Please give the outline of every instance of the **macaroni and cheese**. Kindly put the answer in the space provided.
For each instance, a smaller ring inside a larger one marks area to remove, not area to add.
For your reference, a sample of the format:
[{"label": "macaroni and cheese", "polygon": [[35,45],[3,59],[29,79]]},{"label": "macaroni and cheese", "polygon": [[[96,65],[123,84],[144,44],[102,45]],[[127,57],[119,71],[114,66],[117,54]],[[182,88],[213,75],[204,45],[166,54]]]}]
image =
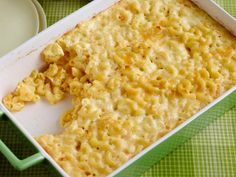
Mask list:
[{"label": "macaroni and cheese", "polygon": [[236,84],[236,38],[196,6],[188,0],[121,0],[120,2],[91,19],[80,24],[75,28],[61,37],[55,42],[47,46],[42,53],[42,58],[46,65],[45,71],[35,71],[18,84],[17,88],[3,99],[5,106],[11,111],[20,111],[27,103],[36,102],[42,98],[46,99],[50,104],[55,104],[62,100],[68,95],[72,96],[72,107],[61,116],[60,123],[64,130],[61,134],[54,135],[50,134],[41,136],[36,139],[59,165],[72,177],[99,176],[106,176],[171,130],[197,112],[202,108]]}]

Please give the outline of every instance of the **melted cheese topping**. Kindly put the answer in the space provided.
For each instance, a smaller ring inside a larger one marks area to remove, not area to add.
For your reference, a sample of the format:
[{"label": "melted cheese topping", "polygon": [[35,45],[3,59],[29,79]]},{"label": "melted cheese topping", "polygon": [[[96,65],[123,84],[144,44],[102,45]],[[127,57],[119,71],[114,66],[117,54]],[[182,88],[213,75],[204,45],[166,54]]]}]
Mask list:
[{"label": "melted cheese topping", "polygon": [[10,111],[19,111],[28,102],[36,102],[41,96],[47,99],[50,103],[54,104],[61,100],[69,93],[72,97],[73,107],[62,115],[60,122],[65,131],[58,135],[43,135],[37,139],[42,146],[63,169],[72,177],[99,176],[106,176],[148,146],[173,129],[230,88],[236,84],[236,39],[205,13],[187,0],[123,0],[92,19],[82,23],[50,45],[42,53],[42,57],[47,64],[47,69],[41,72],[33,71],[31,75],[19,84],[15,91],[6,96],[3,101]]}]

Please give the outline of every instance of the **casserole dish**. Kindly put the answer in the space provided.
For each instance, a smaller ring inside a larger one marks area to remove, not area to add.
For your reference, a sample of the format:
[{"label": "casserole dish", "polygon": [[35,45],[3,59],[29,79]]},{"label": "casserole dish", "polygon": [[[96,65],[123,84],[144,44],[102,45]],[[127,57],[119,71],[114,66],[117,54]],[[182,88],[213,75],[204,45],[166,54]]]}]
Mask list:
[{"label": "casserole dish", "polygon": [[[40,34],[35,38],[21,47],[21,50],[16,50],[12,53],[3,58],[1,68],[1,74],[0,81],[5,81],[1,89],[1,97],[14,87],[19,79],[20,80],[32,70],[32,68],[37,68],[41,66],[40,61],[35,59],[39,58],[39,54],[44,46],[53,40],[47,37],[54,35],[55,37],[64,33],[74,25],[78,23],[79,21],[95,14],[85,13],[84,9],[91,10],[90,7],[97,12],[111,5],[112,1],[108,2],[101,3],[103,1],[95,1],[95,2],[85,7],[76,13],[65,19],[61,21],[56,25],[50,28],[45,32]],[[69,106],[68,102],[64,101],[64,102],[52,107],[45,103],[41,102],[36,105],[31,105],[27,107],[24,111],[14,114],[14,119],[17,120],[15,123],[26,135],[35,145],[40,151],[46,157],[56,166],[58,167],[47,155],[32,138],[30,135],[36,136],[47,133],[56,133],[60,131],[60,128],[55,126],[60,113],[65,111],[65,109]],[[164,140],[175,133],[194,119],[198,114],[197,114],[183,124],[178,127],[170,133],[164,137],[159,140],[152,146],[148,148],[134,158],[129,161],[126,165],[128,165],[139,157],[140,157],[148,151],[150,152],[135,162],[132,167],[139,164],[141,159],[147,160],[148,163],[144,163],[150,165],[159,158],[152,158],[148,160],[147,157],[153,151],[150,151],[154,146],[161,147],[156,145],[160,144]],[[30,162],[35,163],[42,160],[42,156],[39,154],[36,155],[36,160]],[[11,118],[13,114],[10,113],[2,106],[3,111]],[[225,26],[231,29],[233,23],[228,23],[225,21]],[[115,175],[120,170],[126,166],[123,166],[111,175]],[[228,17],[228,21],[234,21],[229,15]],[[17,72],[17,75],[10,74],[12,71]],[[210,7],[214,6],[214,4],[210,3],[207,5]],[[126,170],[122,171],[122,176],[128,171]],[[165,148],[165,150],[171,150],[174,146],[171,148]],[[57,169],[60,171],[65,175],[63,171],[59,168]],[[60,25],[64,25],[62,28],[57,27]],[[16,55],[22,57],[16,59]],[[216,103],[217,101],[210,105],[210,107]],[[205,111],[208,108],[205,108],[201,113]],[[216,5],[215,10],[219,10]],[[157,153],[160,154],[165,154],[163,150],[163,153]],[[27,50],[23,48],[27,46]],[[47,122],[47,126],[45,126],[45,122]],[[64,23],[68,24],[68,26],[63,24]],[[232,92],[231,89],[228,94]],[[128,172],[132,171],[130,168]],[[35,51],[34,48],[38,48]],[[4,152],[8,154],[8,151]],[[21,167],[22,169],[27,167]],[[96,8],[101,8],[99,10]],[[100,2],[101,4],[97,4]],[[56,31],[56,27],[58,28]],[[137,173],[134,175],[138,175]]]}]

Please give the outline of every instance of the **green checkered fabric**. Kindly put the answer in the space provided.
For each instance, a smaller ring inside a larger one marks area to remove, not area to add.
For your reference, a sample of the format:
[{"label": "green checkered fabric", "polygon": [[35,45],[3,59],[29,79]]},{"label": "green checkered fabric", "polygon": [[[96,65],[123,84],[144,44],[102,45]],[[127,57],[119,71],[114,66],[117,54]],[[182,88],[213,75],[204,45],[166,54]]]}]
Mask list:
[{"label": "green checkered fabric", "polygon": [[[219,177],[232,177],[236,176],[236,107],[234,107],[208,126],[208,127],[194,136],[188,141],[164,158],[157,164],[152,167],[141,176],[144,177]],[[16,154],[18,156],[22,158],[34,153],[35,151],[19,132],[7,121],[1,120],[0,123],[0,137]],[[48,25],[50,25],[67,15],[90,1],[86,0],[39,0],[44,9],[47,16]],[[21,172],[14,170],[4,157],[0,153],[0,177],[24,177],[28,176],[33,177],[53,177],[58,175],[52,169],[50,164],[46,162],[31,168],[25,171]],[[214,0],[232,15],[236,18],[236,0]]]},{"label": "green checkered fabric", "polygon": [[53,24],[59,20],[73,12],[89,2],[91,1],[89,0],[38,0],[44,9],[47,17],[48,26],[52,25]]},{"label": "green checkered fabric", "polygon": [[233,16],[236,17],[236,0],[215,0],[215,2],[216,2],[228,12]]}]

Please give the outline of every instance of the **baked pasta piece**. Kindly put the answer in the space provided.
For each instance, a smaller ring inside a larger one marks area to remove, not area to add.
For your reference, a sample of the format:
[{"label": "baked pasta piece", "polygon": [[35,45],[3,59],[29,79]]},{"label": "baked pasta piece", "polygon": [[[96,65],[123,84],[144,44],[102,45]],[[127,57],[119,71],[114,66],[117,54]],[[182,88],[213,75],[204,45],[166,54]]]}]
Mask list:
[{"label": "baked pasta piece", "polygon": [[6,107],[11,111],[20,111],[26,103],[35,102],[42,97],[54,104],[62,100],[67,94],[72,96],[72,107],[61,116],[60,123],[64,130],[60,135],[42,135],[36,139],[60,166],[72,177],[97,176],[101,177],[109,174],[141,151],[197,112],[202,108],[236,84],[236,38],[201,10],[188,0],[121,0],[120,2],[91,19],[82,23],[50,45],[42,53],[42,58],[47,66],[43,72],[35,71],[18,85],[15,91],[6,96],[3,100]]}]

